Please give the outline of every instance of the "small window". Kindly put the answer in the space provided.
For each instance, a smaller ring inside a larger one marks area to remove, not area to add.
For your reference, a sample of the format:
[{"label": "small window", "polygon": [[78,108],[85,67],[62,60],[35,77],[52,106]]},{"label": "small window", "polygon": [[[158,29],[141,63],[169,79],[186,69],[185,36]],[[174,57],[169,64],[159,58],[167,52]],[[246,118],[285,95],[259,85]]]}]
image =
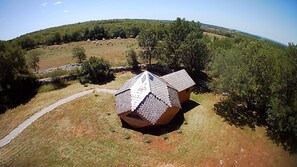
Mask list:
[{"label": "small window", "polygon": [[149,74],[149,78],[152,82],[154,78],[153,76]]},{"label": "small window", "polygon": [[189,91],[190,93],[190,88],[186,89],[187,94]]},{"label": "small window", "polygon": [[138,114],[132,113],[130,113],[126,115],[128,117],[139,120],[143,120]]}]

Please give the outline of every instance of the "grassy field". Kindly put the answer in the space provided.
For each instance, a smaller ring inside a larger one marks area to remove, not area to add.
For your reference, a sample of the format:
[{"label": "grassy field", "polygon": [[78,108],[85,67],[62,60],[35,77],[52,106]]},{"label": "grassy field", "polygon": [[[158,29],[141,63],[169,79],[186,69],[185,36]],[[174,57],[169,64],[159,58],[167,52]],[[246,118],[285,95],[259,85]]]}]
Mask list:
[{"label": "grassy field", "polygon": [[[114,96],[106,94],[91,94],[64,105],[47,114],[31,125],[7,145],[0,149],[0,166],[129,166],[243,166],[294,166],[297,162],[297,155],[291,155],[266,137],[265,129],[257,127],[255,132],[248,128],[240,129],[223,122],[222,118],[213,112],[213,104],[220,100],[220,96],[212,94],[192,94],[191,99],[198,105],[184,114],[185,122],[179,129],[166,134],[167,140],[164,136],[158,136],[142,133],[121,127],[121,124],[115,112],[115,103]],[[91,85],[84,87],[75,82],[63,89],[50,92],[40,93],[27,104],[6,112],[0,116],[0,132],[2,137],[22,120],[16,118],[24,118],[33,113],[38,109],[70,94],[95,87],[117,89],[128,79],[135,75],[129,72],[116,73],[116,80],[104,85]],[[143,141],[147,139],[151,139],[151,144]]]},{"label": "grassy field", "polygon": [[[86,42],[88,41],[72,42],[67,44],[48,46],[46,46],[28,51],[28,54],[34,50],[37,50],[42,53],[40,56],[40,60],[39,64],[40,70],[61,66],[66,64],[75,63],[76,59],[72,57],[71,49],[77,45],[81,46],[85,48],[87,57],[93,56],[97,57],[101,57],[110,62],[112,66],[120,66],[127,65],[126,58],[126,53],[129,47],[133,48],[140,51],[137,40],[133,38],[129,38],[127,39],[116,39],[102,40],[94,41]],[[213,38],[215,37],[219,39],[225,38],[227,37],[211,33],[204,32],[203,34]],[[144,63],[143,60],[139,59],[139,63]]]},{"label": "grassy field", "polygon": [[228,37],[221,35],[216,34],[208,32],[203,32],[203,35],[206,35],[212,38],[216,38],[221,39],[228,38]]},{"label": "grassy field", "polygon": [[[130,38],[126,39],[117,39],[103,40],[99,40],[95,42],[94,41],[86,42],[88,41],[73,42],[66,44],[49,46],[45,46],[40,48],[34,49],[39,51],[43,54],[40,55],[40,61],[39,65],[40,69],[45,69],[59,66],[76,62],[76,59],[72,57],[71,49],[77,45],[81,46],[85,48],[87,57],[93,56],[97,57],[101,57],[109,61],[112,66],[119,66],[126,65],[126,52],[130,46],[131,47],[137,49],[138,49],[138,45],[136,39]],[[29,50],[28,54],[33,51],[34,50]]]}]

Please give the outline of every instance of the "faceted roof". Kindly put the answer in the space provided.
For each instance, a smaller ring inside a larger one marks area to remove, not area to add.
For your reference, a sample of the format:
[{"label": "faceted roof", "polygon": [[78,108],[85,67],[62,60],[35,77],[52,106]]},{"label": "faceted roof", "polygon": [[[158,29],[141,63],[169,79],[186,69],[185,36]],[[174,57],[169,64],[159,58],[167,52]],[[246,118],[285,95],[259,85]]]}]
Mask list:
[{"label": "faceted roof", "polygon": [[155,124],[162,115],[168,108],[173,106],[181,108],[178,96],[177,90],[161,78],[147,71],[146,71],[134,77],[129,80],[120,88],[116,94],[116,105],[117,115],[128,111],[132,111],[136,112],[141,115],[153,124]]},{"label": "faceted roof", "polygon": [[184,70],[179,70],[179,71],[168,74],[161,77],[163,79],[168,83],[174,87],[179,92],[180,92],[191,87],[195,85],[195,83],[185,70],[183,69]]}]

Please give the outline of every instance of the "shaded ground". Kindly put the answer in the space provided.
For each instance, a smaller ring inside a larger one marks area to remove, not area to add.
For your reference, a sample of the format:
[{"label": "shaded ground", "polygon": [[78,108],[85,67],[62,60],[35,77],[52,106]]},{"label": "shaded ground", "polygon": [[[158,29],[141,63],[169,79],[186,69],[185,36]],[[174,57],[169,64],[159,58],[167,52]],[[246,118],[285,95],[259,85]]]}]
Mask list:
[{"label": "shaded ground", "polygon": [[184,114],[193,109],[199,105],[198,103],[192,100],[190,100],[182,104],[182,109],[179,111],[168,125],[159,126],[155,126],[147,128],[134,128],[124,121],[122,120],[121,119],[122,127],[136,131],[137,131],[143,134],[148,134],[158,136],[162,135],[178,130],[182,125],[183,124],[187,124],[187,123],[184,118]]},{"label": "shaded ground", "polygon": [[281,134],[268,127],[265,120],[265,115],[261,115],[256,112],[252,110],[248,110],[244,107],[240,105],[235,101],[230,100],[225,97],[219,102],[215,104],[214,103],[214,108],[217,114],[222,117],[225,122],[232,126],[243,129],[244,128],[249,128],[253,131],[258,127],[262,127],[266,129],[266,135],[270,137],[274,143],[275,142],[278,145],[282,146],[283,148],[293,154],[297,154],[297,143],[294,134],[283,133]]}]

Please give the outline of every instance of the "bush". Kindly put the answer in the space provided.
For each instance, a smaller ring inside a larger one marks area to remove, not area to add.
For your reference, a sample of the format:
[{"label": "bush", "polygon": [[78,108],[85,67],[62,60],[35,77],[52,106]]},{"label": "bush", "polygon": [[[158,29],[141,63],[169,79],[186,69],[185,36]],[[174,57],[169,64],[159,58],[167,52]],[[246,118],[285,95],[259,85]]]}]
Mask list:
[{"label": "bush", "polygon": [[126,57],[128,65],[131,66],[132,66],[133,70],[137,71],[140,70],[139,63],[137,60],[137,55],[134,49],[130,48],[127,53]]},{"label": "bush", "polygon": [[126,133],[124,135],[124,139],[129,140],[131,138],[130,134]]},{"label": "bush", "polygon": [[112,78],[113,80],[113,74],[111,70],[110,69],[110,65],[108,61],[106,61],[103,59],[102,58],[90,57],[88,60],[83,63],[81,68],[79,72],[79,80],[82,84],[89,83],[95,83],[93,84],[103,83],[111,80]]},{"label": "bush", "polygon": [[77,46],[75,47],[71,50],[73,55],[73,58],[76,58],[78,63],[82,63],[86,58],[85,49],[83,47]]},{"label": "bush", "polygon": [[167,140],[168,138],[168,134],[165,134],[161,136],[164,138],[162,139]]},{"label": "bush", "polygon": [[66,80],[62,78],[58,77],[54,77],[52,82],[52,86],[53,85],[55,89],[60,89],[65,87],[66,85]]},{"label": "bush", "polygon": [[152,140],[149,138],[145,138],[144,141],[146,143],[151,143]]},{"label": "bush", "polygon": [[49,92],[55,90],[55,88],[53,84],[45,84],[47,85],[43,85],[40,87],[38,92],[40,93],[45,92]]},{"label": "bush", "polygon": [[113,133],[117,131],[113,128],[108,129],[111,131],[109,132],[113,132]]}]

